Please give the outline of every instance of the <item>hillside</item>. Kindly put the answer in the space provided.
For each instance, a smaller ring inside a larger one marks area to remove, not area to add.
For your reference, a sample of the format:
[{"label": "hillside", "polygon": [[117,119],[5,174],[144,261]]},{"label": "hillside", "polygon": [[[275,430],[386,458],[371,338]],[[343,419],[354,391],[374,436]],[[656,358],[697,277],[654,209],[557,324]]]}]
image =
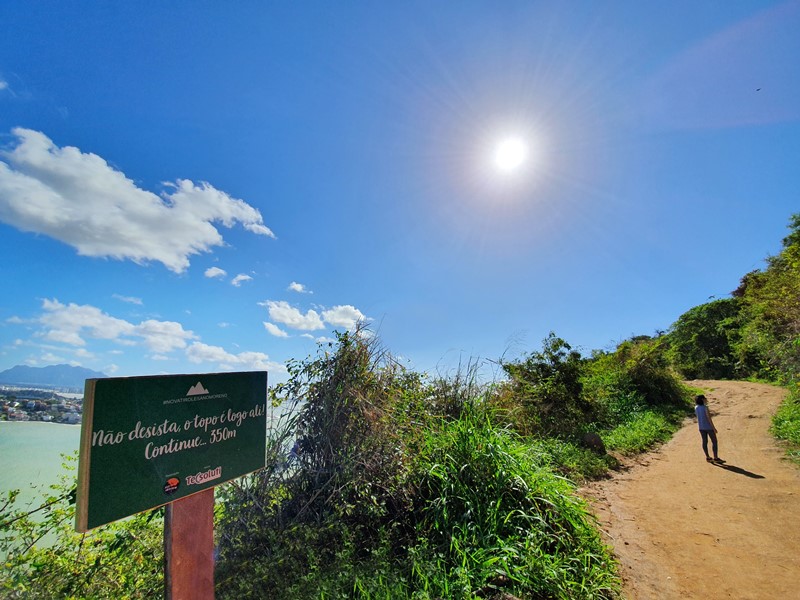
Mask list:
[{"label": "hillside", "polygon": [[86,379],[108,377],[103,373],[84,368],[64,364],[41,367],[34,367],[22,365],[17,365],[0,373],[0,384],[43,387],[74,388],[83,389]]},{"label": "hillside", "polygon": [[656,451],[636,458],[627,470],[584,488],[584,494],[592,499],[602,527],[620,562],[627,600],[700,598],[717,599],[727,598],[750,599],[795,597],[800,567],[800,505],[796,500],[800,489],[800,472],[783,458],[783,451],[768,432],[771,416],[787,392],[782,388],[757,383],[722,381],[694,381],[690,384],[704,389],[719,433],[720,456],[728,462],[717,466],[704,460],[696,423],[690,418],[673,439]]}]

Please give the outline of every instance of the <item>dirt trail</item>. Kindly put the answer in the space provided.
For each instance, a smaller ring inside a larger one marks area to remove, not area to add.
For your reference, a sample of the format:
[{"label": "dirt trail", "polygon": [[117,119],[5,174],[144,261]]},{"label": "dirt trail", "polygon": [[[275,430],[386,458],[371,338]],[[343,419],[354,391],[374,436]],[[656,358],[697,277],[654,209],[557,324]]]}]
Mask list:
[{"label": "dirt trail", "polygon": [[768,432],[771,417],[786,391],[769,385],[742,382],[694,381],[691,386],[703,388],[718,432],[720,457],[728,462],[720,466],[705,462],[696,423],[689,420],[673,439],[657,451],[643,456],[617,475],[581,490],[591,500],[608,540],[620,560],[626,598],[630,600],[719,599],[754,600],[800,598],[800,469],[782,459],[783,453]]}]

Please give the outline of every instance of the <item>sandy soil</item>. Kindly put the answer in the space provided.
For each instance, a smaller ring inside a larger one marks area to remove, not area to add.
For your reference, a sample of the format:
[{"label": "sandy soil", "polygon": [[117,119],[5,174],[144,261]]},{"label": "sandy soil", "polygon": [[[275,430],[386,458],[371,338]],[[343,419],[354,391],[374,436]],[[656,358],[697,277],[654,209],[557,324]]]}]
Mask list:
[{"label": "sandy soil", "polygon": [[755,600],[800,598],[800,469],[783,459],[784,454],[768,432],[770,420],[786,391],[769,385],[742,382],[694,381],[689,384],[706,390],[712,417],[719,433],[720,457],[727,461],[723,466],[706,463],[696,422],[689,419],[673,439],[658,450],[632,461],[609,479],[594,483],[581,491],[592,503],[608,541],[620,560],[626,598],[630,600],[719,599]]}]

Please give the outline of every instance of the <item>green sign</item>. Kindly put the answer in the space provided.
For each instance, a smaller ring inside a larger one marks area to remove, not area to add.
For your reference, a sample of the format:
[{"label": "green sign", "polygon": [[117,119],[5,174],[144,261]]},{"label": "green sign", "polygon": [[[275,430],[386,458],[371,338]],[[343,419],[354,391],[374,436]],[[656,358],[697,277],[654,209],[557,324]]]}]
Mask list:
[{"label": "green sign", "polygon": [[94,379],[86,380],[77,492],[76,530],[83,531],[165,504],[265,467],[266,432],[267,372],[243,372],[145,377]]}]

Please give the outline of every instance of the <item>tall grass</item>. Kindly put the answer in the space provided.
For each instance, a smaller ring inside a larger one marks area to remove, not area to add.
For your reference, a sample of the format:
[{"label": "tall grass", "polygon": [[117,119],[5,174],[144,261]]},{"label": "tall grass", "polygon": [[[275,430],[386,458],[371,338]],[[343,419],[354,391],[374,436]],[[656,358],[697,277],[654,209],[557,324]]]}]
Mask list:
[{"label": "tall grass", "polygon": [[473,409],[429,437],[415,465],[415,476],[422,519],[417,523],[417,533],[424,542],[415,548],[415,575],[421,586],[439,597],[470,598],[503,590],[522,597],[573,598],[612,598],[617,589],[613,560],[601,542],[592,517],[569,481],[552,473],[547,464],[547,456],[505,429],[496,428],[479,409]]},{"label": "tall grass", "polygon": [[290,600],[316,598],[403,599],[462,599],[512,594],[520,598],[614,598],[618,583],[613,559],[601,540],[585,504],[575,495],[572,483],[550,470],[551,453],[497,424],[484,401],[490,390],[476,383],[472,364],[455,376],[426,380],[401,368],[368,337],[342,335],[337,350],[292,366],[293,379],[283,389],[287,398],[305,398],[277,446],[286,447],[292,428],[298,437],[300,454],[288,468],[270,467],[243,485],[229,489],[218,527],[221,548],[217,574],[218,598],[265,597]]},{"label": "tall grass", "polygon": [[608,449],[627,455],[636,454],[643,452],[651,448],[656,444],[666,442],[680,426],[683,416],[682,412],[667,412],[652,409],[634,413],[628,421],[602,434],[602,438]]},{"label": "tall grass", "polygon": [[787,453],[790,459],[800,464],[800,384],[794,383],[789,389],[789,394],[782,404],[781,404],[773,418],[772,427],[773,434],[778,438],[787,442]]}]

